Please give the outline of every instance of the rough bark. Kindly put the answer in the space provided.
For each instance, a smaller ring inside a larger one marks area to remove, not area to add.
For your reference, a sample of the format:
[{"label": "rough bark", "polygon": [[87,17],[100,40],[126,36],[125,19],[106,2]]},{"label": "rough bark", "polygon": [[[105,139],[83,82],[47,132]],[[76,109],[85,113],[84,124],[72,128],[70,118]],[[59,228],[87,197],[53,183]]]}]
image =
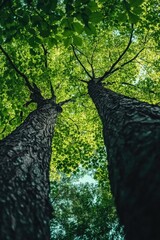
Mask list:
[{"label": "rough bark", "polygon": [[112,193],[115,199],[115,203],[121,224],[123,224],[127,240],[152,240],[150,239],[159,240],[160,238],[160,229],[159,225],[160,221],[160,107],[142,102],[123,96],[103,87],[101,83],[94,83],[94,81],[90,81],[88,85],[88,91],[97,109],[103,124],[103,129],[104,139],[107,151],[107,157],[109,164],[109,173]]},{"label": "rough bark", "polygon": [[51,142],[53,134],[55,122],[58,114],[61,110],[61,108],[50,100],[45,100],[37,110],[33,111],[19,127],[8,136],[0,142],[0,240],[49,240],[50,238],[49,222],[51,214],[51,206],[49,200],[49,166],[51,154]]}]

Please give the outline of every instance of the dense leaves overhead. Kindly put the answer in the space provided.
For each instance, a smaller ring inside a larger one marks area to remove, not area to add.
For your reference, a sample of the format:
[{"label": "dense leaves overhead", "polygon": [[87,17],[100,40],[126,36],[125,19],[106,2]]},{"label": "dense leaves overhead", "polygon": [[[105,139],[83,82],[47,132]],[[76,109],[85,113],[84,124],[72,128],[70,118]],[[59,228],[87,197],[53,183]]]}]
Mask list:
[{"label": "dense leaves overhead", "polygon": [[[139,23],[143,27],[156,29],[154,23],[158,22],[158,6],[154,0],[150,1],[136,0],[137,1],[129,0],[118,1],[116,0],[109,1],[97,0],[86,0],[82,1],[78,0],[48,1],[45,2],[41,0],[29,1],[25,0],[21,1],[15,0],[11,2],[3,0],[0,7],[1,17],[1,36],[0,43],[6,42],[10,42],[14,37],[22,39],[27,39],[27,40],[33,48],[34,46],[45,42],[51,46],[57,44],[57,42],[62,41],[67,46],[72,43],[78,45],[82,45],[82,39],[79,34],[87,35],[94,34],[97,32],[96,26],[101,23],[104,27],[113,26],[117,27],[121,24],[126,24],[126,22],[135,23]],[[154,10],[154,18],[152,17]]]},{"label": "dense leaves overhead", "polygon": [[[99,119],[94,106],[88,96],[86,86],[81,80],[88,80],[88,76],[80,64],[76,59],[71,44],[72,44],[78,57],[88,73],[92,75],[93,69],[96,77],[102,76],[106,71],[110,69],[125,49],[129,41],[132,29],[131,24],[133,24],[133,36],[131,45],[121,60],[115,67],[119,69],[112,74],[105,82],[106,86],[118,92],[152,103],[158,103],[160,98],[159,93],[159,75],[158,52],[159,48],[158,41],[158,5],[155,1],[129,0],[119,1],[115,0],[109,1],[99,0],[95,1],[91,0],[75,1],[27,1],[7,1],[3,0],[0,5],[0,12],[1,16],[0,25],[0,43],[9,55],[17,67],[29,78],[30,82],[35,82],[40,88],[44,97],[50,97],[50,80],[55,89],[57,100],[61,101],[72,98],[72,102],[65,106],[62,114],[58,121],[55,136],[53,142],[53,160],[51,166],[51,174],[53,178],[56,174],[56,169],[62,170],[68,173],[76,170],[79,164],[81,164],[86,167],[91,167],[90,159],[99,159],[96,155],[103,143],[101,136],[101,127]],[[1,77],[1,92],[0,96],[1,118],[1,123],[0,130],[2,138],[8,134],[20,124],[24,119],[36,106],[32,104],[26,107],[30,94],[24,83],[24,79],[20,77],[7,60],[3,54],[0,55]],[[124,64],[134,57],[140,50],[143,50],[135,60],[126,65]],[[94,166],[96,169],[96,160]]]}]

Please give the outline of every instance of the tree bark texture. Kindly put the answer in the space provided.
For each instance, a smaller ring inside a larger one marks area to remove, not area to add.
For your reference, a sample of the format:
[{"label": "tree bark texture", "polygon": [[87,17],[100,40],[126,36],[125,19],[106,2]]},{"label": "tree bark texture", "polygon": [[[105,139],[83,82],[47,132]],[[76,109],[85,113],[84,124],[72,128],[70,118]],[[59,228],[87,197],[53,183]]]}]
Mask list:
[{"label": "tree bark texture", "polygon": [[49,222],[51,214],[51,206],[49,200],[49,166],[51,154],[51,143],[55,124],[57,116],[61,109],[60,107],[51,101],[47,100],[40,107],[31,113],[21,125],[14,131],[4,139],[0,141],[0,240],[49,240],[50,238]]},{"label": "tree bark texture", "polygon": [[103,125],[103,130],[104,140],[107,151],[107,157],[109,164],[109,174],[111,186],[111,190],[114,197],[118,215],[119,215],[120,223],[124,225],[124,229],[127,240],[160,240],[160,174],[160,107],[142,102],[135,99],[123,96],[103,87],[101,83],[94,83],[94,81],[90,81],[88,85],[88,91],[97,109]]}]

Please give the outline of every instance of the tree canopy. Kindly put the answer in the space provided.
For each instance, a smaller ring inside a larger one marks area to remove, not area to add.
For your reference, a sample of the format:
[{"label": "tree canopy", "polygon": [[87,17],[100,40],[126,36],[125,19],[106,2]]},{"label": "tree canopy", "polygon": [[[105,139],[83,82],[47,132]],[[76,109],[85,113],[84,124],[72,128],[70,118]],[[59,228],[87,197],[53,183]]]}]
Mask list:
[{"label": "tree canopy", "polygon": [[[73,102],[69,103],[65,108],[62,115],[58,121],[57,128],[53,143],[53,147],[54,151],[52,165],[69,172],[75,170],[80,163],[86,166],[89,165],[91,155],[96,155],[96,151],[102,143],[100,132],[100,123],[93,105],[87,95],[85,84],[80,80],[86,80],[88,76],[81,66],[76,60],[71,45],[73,44],[78,56],[90,75],[94,68],[95,76],[99,77],[110,68],[124,50],[128,43],[131,32],[131,24],[133,24],[133,31],[132,44],[117,67],[120,68],[108,79],[106,83],[110,88],[129,96],[134,96],[139,99],[154,103],[159,103],[158,54],[158,4],[154,1],[98,1],[87,0],[83,1],[48,1],[44,3],[40,1],[2,1],[1,6],[1,22],[0,26],[1,34],[1,44],[5,49],[15,64],[23,73],[27,75],[31,82],[35,82],[41,89],[45,97],[49,95],[49,80],[56,89],[56,94],[59,101],[68,98],[72,98]],[[29,101],[29,95],[24,83],[24,79],[18,75],[2,53],[1,56],[1,133],[2,137],[10,133],[25,117],[35,106],[25,106],[26,102]],[[136,59],[126,66],[122,67],[124,63],[130,60],[141,50],[143,50]]]}]

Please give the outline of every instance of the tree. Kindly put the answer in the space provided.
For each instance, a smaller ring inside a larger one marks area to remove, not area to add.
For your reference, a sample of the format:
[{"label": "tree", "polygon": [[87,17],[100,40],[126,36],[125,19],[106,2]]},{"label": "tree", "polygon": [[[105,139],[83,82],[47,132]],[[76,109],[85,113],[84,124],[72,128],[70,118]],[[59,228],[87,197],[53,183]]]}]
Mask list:
[{"label": "tree", "polygon": [[128,98],[121,94],[116,93],[103,87],[102,82],[111,75],[136,59],[143,50],[143,48],[131,59],[121,64],[120,63],[122,59],[128,50],[132,42],[133,29],[127,46],[118,58],[104,74],[100,77],[96,78],[94,69],[92,65],[92,74],[90,74],[80,60],[73,45],[73,51],[76,58],[86,73],[91,78],[90,82],[82,81],[88,84],[88,92],[94,103],[97,109],[103,125],[103,134],[107,152],[107,158],[109,162],[109,172],[111,187],[121,224],[124,225],[124,230],[126,235],[126,239],[151,239],[154,235],[154,239],[159,239],[159,224],[160,212],[157,208],[157,204],[160,200],[160,196],[156,189],[160,182],[159,171],[159,161],[160,153],[159,149],[160,135],[160,107],[157,105],[150,105],[132,98]]},{"label": "tree", "polygon": [[30,113],[23,123],[18,127],[9,135],[7,137],[0,141],[0,181],[1,185],[0,192],[0,213],[1,217],[0,222],[0,239],[14,239],[18,240],[22,239],[26,240],[31,239],[50,239],[50,233],[49,222],[52,214],[52,210],[49,198],[49,167],[51,155],[51,146],[54,130],[55,123],[58,115],[62,110],[61,106],[66,102],[56,103],[56,98],[51,84],[52,99],[44,99],[39,89],[35,83],[31,85],[26,75],[19,70],[2,47],[1,49],[12,66],[21,77],[23,77],[27,86],[31,92],[31,101],[25,105],[29,105],[32,101],[37,104],[37,109]]},{"label": "tree", "polygon": [[160,107],[155,105],[150,105],[146,103],[138,101],[135,99],[125,97],[110,90],[103,87],[101,83],[96,83],[92,79],[88,84],[89,93],[95,104],[101,118],[103,125],[103,131],[104,139],[107,150],[107,158],[109,162],[109,173],[112,190],[121,224],[123,224],[125,228],[126,239],[159,239],[159,227],[160,211],[158,205],[160,198],[158,187],[160,183],[159,170],[159,161],[160,153],[159,149],[160,135]]}]

